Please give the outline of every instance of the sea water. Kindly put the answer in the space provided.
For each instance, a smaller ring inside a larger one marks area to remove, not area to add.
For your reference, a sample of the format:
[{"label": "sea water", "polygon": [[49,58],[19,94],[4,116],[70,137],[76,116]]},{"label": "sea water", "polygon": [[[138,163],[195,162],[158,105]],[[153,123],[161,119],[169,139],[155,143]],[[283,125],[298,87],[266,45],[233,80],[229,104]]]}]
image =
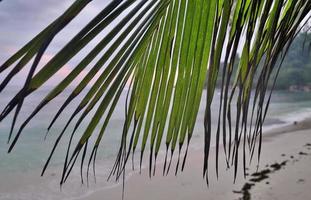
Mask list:
[{"label": "sea water", "polygon": [[[56,139],[70,116],[85,94],[84,92],[76,98],[69,107],[65,109],[46,137],[47,128],[52,118],[56,113],[62,104],[70,94],[71,89],[68,89],[60,95],[41,111],[29,124],[23,131],[15,147],[11,153],[7,154],[9,146],[7,142],[11,125],[12,114],[0,124],[0,200],[11,199],[78,199],[86,196],[97,190],[113,187],[117,184],[114,180],[106,181],[115,159],[120,143],[124,119],[126,90],[122,95],[108,126],[99,150],[96,168],[96,185],[92,175],[90,179],[91,187],[81,186],[81,181],[79,168],[80,162],[77,162],[77,166],[69,178],[69,182],[60,190],[59,183],[66,150],[67,150],[69,136],[77,119],[76,118],[68,129],[53,155],[50,165],[44,177],[40,177],[41,170],[47,159]],[[293,123],[311,115],[311,93],[278,91],[274,91],[265,127],[279,126],[285,123]],[[12,137],[14,137],[20,124],[25,120],[51,88],[47,87],[31,95],[25,101],[17,121]],[[202,141],[204,129],[203,125],[205,106],[205,91],[204,93],[198,115],[191,148],[195,148],[199,149],[203,147]],[[0,105],[1,111],[19,88],[11,86],[1,94]],[[73,145],[75,145],[79,137],[85,129],[94,112],[91,112],[82,123],[74,138]],[[219,104],[219,91],[217,91],[215,97],[212,108],[212,113],[217,113]],[[215,126],[217,122],[217,116],[213,116],[212,124]],[[132,171],[128,169],[127,174],[129,178]],[[140,157],[138,152],[136,157]],[[100,130],[99,126],[96,131]]]}]

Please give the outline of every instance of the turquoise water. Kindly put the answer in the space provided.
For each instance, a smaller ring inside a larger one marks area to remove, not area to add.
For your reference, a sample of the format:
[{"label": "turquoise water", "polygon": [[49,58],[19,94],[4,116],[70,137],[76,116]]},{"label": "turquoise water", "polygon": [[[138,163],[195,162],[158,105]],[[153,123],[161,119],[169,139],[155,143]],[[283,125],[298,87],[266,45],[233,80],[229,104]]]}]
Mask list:
[{"label": "turquoise water", "polygon": [[[10,117],[0,124],[0,173],[7,170],[11,171],[18,170],[25,170],[37,168],[41,168],[50,152],[56,138],[64,126],[67,119],[68,119],[81,98],[77,98],[73,103],[74,106],[69,106],[63,113],[50,132],[46,140],[44,140],[46,129],[52,117],[65,99],[71,93],[68,91],[61,95],[39,113],[24,130],[16,146],[11,154],[6,153],[9,146],[7,142],[10,126]],[[292,120],[298,120],[308,115],[311,110],[311,93],[304,93],[302,92],[296,93],[280,91],[276,91],[273,96],[266,122],[269,125],[280,121],[289,122]],[[117,150],[124,120],[124,112],[125,94],[123,94],[110,123],[104,138],[101,150],[104,153],[99,154],[99,159],[108,159],[114,156]],[[36,106],[47,90],[41,90],[26,101],[19,117],[18,124],[22,122]],[[53,158],[52,165],[57,165],[61,164],[64,158],[63,152],[67,143],[69,134],[73,127],[71,126],[59,147]],[[201,136],[203,130],[204,108],[204,96],[202,102],[197,120],[196,130],[194,136]],[[13,94],[14,88],[3,92],[0,102],[1,109]],[[87,122],[94,113],[90,113],[78,131],[77,135],[81,134],[85,128]],[[215,113],[217,113],[218,100],[216,95],[213,108]],[[214,117],[213,123],[216,123],[216,117]]]},{"label": "turquoise water", "polygon": [[[9,146],[7,143],[11,122],[12,116],[0,123],[0,173],[6,171],[13,172],[16,170],[26,171],[41,168],[48,156],[53,146],[56,139],[67,121],[83,96],[83,94],[73,102],[73,106],[69,106],[62,114],[56,122],[47,136],[46,140],[44,139],[47,131],[47,128],[52,118],[70,93],[70,91],[67,91],[44,108],[29,124],[24,130],[16,146],[10,154],[6,153]],[[117,144],[119,144],[119,140],[121,133],[123,123],[124,103],[125,95],[123,95],[120,102],[120,106],[117,106],[115,114],[113,115],[102,144],[103,147],[101,151],[105,152],[98,155],[100,159],[111,157],[117,149]],[[43,90],[31,96],[26,101],[20,114],[18,120],[13,136],[19,126],[41,100],[48,90]],[[73,129],[73,125],[68,128],[68,130],[63,139],[59,145],[53,157],[51,165],[60,165],[64,159],[64,152],[69,139],[69,135]],[[86,118],[75,135],[80,136],[86,128],[86,122],[90,120],[94,112],[91,112]],[[10,91],[6,91],[1,95],[6,98],[1,98],[0,102],[1,108],[8,102],[8,98],[13,94],[12,90]]]},{"label": "turquoise water", "polygon": [[[24,130],[16,146],[11,154],[6,154],[8,147],[7,141],[10,127],[10,118],[3,121],[0,125],[0,176],[9,174],[8,178],[16,179],[16,173],[32,174],[39,175],[44,164],[51,150],[56,138],[72,112],[83,96],[83,94],[73,102],[73,106],[68,107],[55,124],[46,140],[44,140],[46,129],[51,119],[66,98],[70,94],[70,90],[68,90],[40,112]],[[284,123],[291,123],[292,121],[299,120],[311,115],[311,93],[295,93],[276,91],[273,97],[267,119],[267,126]],[[124,118],[124,106],[126,94],[123,94],[109,125],[100,149],[98,156],[99,179],[103,179],[101,183],[97,184],[96,189],[103,187],[107,187],[109,185],[104,183],[111,168],[120,143],[120,139]],[[52,159],[50,167],[51,171],[60,174],[60,170],[65,156],[64,153],[66,149],[69,134],[73,127],[71,126]],[[19,117],[17,125],[21,123],[35,107],[47,92],[46,88],[29,97],[25,103]],[[193,147],[202,147],[203,130],[204,108],[204,103],[202,103],[197,120],[196,130],[195,128]],[[1,111],[16,90],[16,88],[12,87],[1,93],[0,106]],[[79,173],[77,172],[72,178],[78,185],[70,192],[75,193],[80,188],[79,181]],[[46,191],[49,191],[57,186],[59,175],[50,179],[54,184]],[[217,113],[219,97],[217,94],[213,106],[213,113]],[[76,135],[82,134],[86,126],[86,123],[84,122]],[[90,113],[85,121],[89,120],[93,113]],[[51,197],[50,199],[62,198],[55,196]],[[0,192],[0,199],[11,199],[2,197]],[[0,186],[4,183],[0,180]],[[72,193],[69,192],[67,198]],[[215,125],[216,120],[212,121]],[[203,97],[202,102],[205,102]]]},{"label": "turquoise water", "polygon": [[300,120],[306,117],[310,117],[311,115],[311,93],[299,92],[276,91],[273,95],[272,101],[271,103],[268,117],[271,119],[272,118],[277,118],[283,121],[288,122],[286,121],[292,122],[290,121]]}]

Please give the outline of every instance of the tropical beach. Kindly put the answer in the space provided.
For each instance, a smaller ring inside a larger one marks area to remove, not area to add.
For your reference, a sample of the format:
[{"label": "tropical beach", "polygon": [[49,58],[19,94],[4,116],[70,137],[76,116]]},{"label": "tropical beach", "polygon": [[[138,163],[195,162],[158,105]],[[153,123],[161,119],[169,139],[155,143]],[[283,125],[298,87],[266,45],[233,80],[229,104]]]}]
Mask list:
[{"label": "tropical beach", "polygon": [[100,199],[117,200],[187,200],[192,199],[231,200],[307,200],[311,198],[311,0],[96,0],[45,0],[44,4],[39,0],[0,0],[0,200],[96,200]]},{"label": "tropical beach", "polygon": [[[258,170],[255,160],[247,170],[247,177],[243,178],[241,169],[239,171],[240,175],[233,184],[233,170],[227,170],[223,158],[221,161],[220,174],[217,180],[213,161],[210,167],[209,174],[210,182],[208,187],[202,176],[202,150],[191,149],[189,153],[188,163],[184,171],[175,176],[173,172],[166,176],[162,176],[162,169],[159,164],[157,175],[150,179],[148,175],[148,169],[143,169],[141,173],[136,172],[128,176],[125,183],[125,190],[126,200],[143,199],[149,199],[153,200],[161,199],[165,200],[174,199],[178,199],[185,200],[193,198],[198,199],[224,200],[233,199],[265,199],[288,200],[292,199],[303,200],[309,199],[311,195],[310,186],[311,188],[311,171],[308,170],[311,163],[311,118],[309,118],[286,126],[275,128],[264,134],[263,141],[263,150]],[[93,189],[96,185],[92,180],[88,188],[86,185],[75,186],[76,189],[80,187],[80,195],[71,193],[66,194],[72,183],[79,180],[75,179],[64,185],[62,190],[57,186],[59,182],[50,180],[51,177],[57,176],[58,171],[55,169],[44,177],[40,177],[38,172],[14,177],[7,177],[1,173],[1,181],[4,177],[7,183],[1,182],[0,193],[0,200],[15,199],[56,199],[63,197],[62,199],[77,199],[94,200],[103,198],[108,199],[122,199],[122,183],[101,188]],[[211,155],[211,159],[215,159],[215,152],[212,148]],[[47,196],[43,197],[42,192],[45,192]],[[53,192],[49,187],[55,188]]]},{"label": "tropical beach", "polygon": [[[248,199],[248,195],[253,199],[290,199],[294,198],[304,200],[311,195],[308,189],[311,183],[309,179],[311,172],[308,167],[311,163],[311,138],[310,93],[300,93],[280,91],[275,91],[264,129],[261,159],[257,170],[257,157],[255,156],[247,171],[248,176],[244,179],[243,168],[239,168],[236,181],[234,184],[234,168],[227,170],[223,149],[220,149],[220,163],[219,176],[217,181],[215,166],[215,144],[212,145],[210,156],[209,177],[209,187],[202,175],[203,161],[203,128],[201,124],[204,117],[204,106],[200,107],[196,130],[190,146],[189,153],[184,171],[179,173],[175,177],[176,154],[170,173],[166,176],[162,176],[164,151],[160,154],[156,175],[149,179],[148,160],[146,155],[141,175],[139,171],[139,159],[135,163],[135,168],[133,172],[129,163],[125,184],[125,199],[189,199],[193,198],[194,193],[196,199]],[[29,140],[24,140],[25,147],[21,145],[11,154],[6,154],[4,145],[2,149],[0,179],[5,181],[0,181],[0,200],[19,199],[23,200],[30,199],[86,199],[99,199],[103,196],[107,199],[122,199],[122,181],[116,182],[112,179],[107,182],[108,176],[112,167],[117,149],[112,147],[118,145],[117,135],[107,134],[107,142],[102,147],[101,155],[96,165],[96,184],[92,172],[89,179],[89,186],[84,179],[84,185],[81,182],[79,166],[75,168],[67,183],[60,187],[59,182],[62,168],[63,154],[61,148],[58,152],[44,176],[40,176],[43,164],[46,159],[55,138],[58,128],[44,141],[44,133],[46,124],[38,121],[37,127],[27,131]],[[117,125],[122,119],[123,115],[115,115],[111,123]],[[114,133],[121,132],[121,127],[115,128]],[[8,137],[4,134],[0,137],[3,142]],[[8,127],[1,127],[2,132],[6,132]],[[33,158],[32,151],[37,151],[37,155]],[[125,95],[120,102],[121,106],[125,100]],[[44,146],[46,147],[44,151],[38,152]],[[22,161],[16,162],[23,155]],[[49,108],[46,113],[41,114],[44,116],[48,114]],[[33,146],[33,150],[29,149],[29,145]],[[37,98],[33,98],[34,105]],[[32,109],[30,103],[28,109]],[[58,126],[62,126],[61,122]]]}]

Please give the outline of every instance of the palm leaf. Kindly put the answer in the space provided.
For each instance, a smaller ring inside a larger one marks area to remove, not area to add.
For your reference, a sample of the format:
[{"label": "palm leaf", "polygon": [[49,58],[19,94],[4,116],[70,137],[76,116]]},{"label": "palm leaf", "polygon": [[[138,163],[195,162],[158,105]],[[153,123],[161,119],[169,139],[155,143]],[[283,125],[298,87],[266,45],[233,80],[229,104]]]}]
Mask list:
[{"label": "palm leaf", "polygon": [[[240,147],[242,141],[244,173],[247,157],[251,160],[257,150],[258,162],[261,150],[262,126],[271,100],[271,92],[268,88],[268,83],[277,79],[271,75],[281,69],[275,66],[280,57],[284,57],[288,48],[308,16],[311,8],[311,1],[307,0],[235,0],[222,1],[218,0],[113,0],[72,39],[41,69],[35,73],[43,55],[56,35],[61,35],[61,30],[92,1],[76,0],[68,10],[16,53],[0,66],[0,73],[9,72],[0,85],[0,93],[22,69],[32,62],[23,87],[8,103],[0,116],[0,122],[15,109],[9,140],[10,144],[9,152],[13,149],[23,130],[31,120],[35,116],[50,102],[60,94],[89,66],[90,69],[56,113],[48,128],[48,132],[63,112],[83,90],[86,94],[74,111],[57,139],[43,170],[43,175],[54,152],[75,117],[79,117],[71,134],[65,159],[61,184],[66,181],[81,152],[81,178],[85,158],[89,155],[87,174],[91,163],[95,166],[96,155],[110,119],[127,83],[131,82],[127,97],[124,125],[119,151],[111,173],[118,180],[124,172],[131,152],[133,157],[136,149],[140,147],[140,167],[147,147],[149,148],[149,175],[155,174],[157,157],[164,142],[166,151],[163,174],[167,174],[170,170],[174,154],[178,144],[178,154],[175,173],[184,169],[189,145],[193,134],[205,82],[207,81],[205,124],[205,139],[203,175],[208,182],[209,155],[213,129],[211,121],[212,115],[211,108],[219,75],[221,73],[220,102],[217,127],[215,127],[216,145],[216,173],[218,174],[220,140],[222,136],[227,167],[234,166],[234,178],[237,174]],[[67,76],[57,84],[24,121],[11,143],[11,138],[19,112],[25,99],[41,87],[81,50],[103,31],[107,33]],[[91,111],[95,111],[82,135],[76,136],[75,132]],[[239,64],[235,59],[239,48],[243,48]],[[236,109],[235,124],[232,123],[232,108]],[[92,78],[99,73],[94,83],[89,88]],[[94,59],[102,53],[100,59],[92,66]],[[79,137],[77,143],[73,145],[74,137]],[[94,143],[89,142],[91,137],[97,138]],[[87,154],[90,145],[92,145],[91,155]],[[251,97],[253,87],[255,93],[252,101]],[[95,131],[97,126],[101,126],[100,132]],[[182,165],[180,159],[184,151]]]}]

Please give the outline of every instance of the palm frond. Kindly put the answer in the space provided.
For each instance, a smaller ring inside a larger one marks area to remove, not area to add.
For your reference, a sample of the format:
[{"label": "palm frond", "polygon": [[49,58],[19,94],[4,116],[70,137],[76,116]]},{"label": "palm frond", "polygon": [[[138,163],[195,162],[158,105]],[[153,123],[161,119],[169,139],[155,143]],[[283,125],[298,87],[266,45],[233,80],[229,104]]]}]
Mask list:
[{"label": "palm frond", "polygon": [[[218,176],[219,151],[221,137],[228,167],[233,166],[235,178],[237,174],[240,147],[242,144],[244,173],[247,159],[252,159],[256,153],[259,161],[261,151],[262,129],[270,101],[271,93],[268,88],[269,81],[276,80],[272,72],[281,68],[275,67],[280,57],[284,57],[286,51],[308,16],[311,8],[311,0],[227,0],[113,0],[72,39],[46,64],[35,74],[36,69],[43,55],[55,36],[92,1],[76,0],[68,10],[16,53],[0,66],[0,73],[10,71],[0,85],[0,93],[29,62],[31,66],[23,87],[10,101],[0,115],[0,122],[16,108],[8,141],[10,141],[18,115],[25,99],[50,79],[89,43],[102,32],[107,33],[67,76],[56,85],[25,120],[14,137],[9,149],[9,153],[16,144],[23,130],[37,113],[66,89],[87,67],[91,68],[59,109],[48,127],[48,132],[63,112],[82,91],[87,91],[84,97],[74,111],[57,139],[43,170],[42,175],[47,168],[55,150],[66,132],[69,125],[73,123],[73,119],[78,118],[71,133],[65,160],[61,184],[65,182],[81,152],[81,175],[88,148],[93,146],[88,161],[87,175],[91,163],[95,162],[98,149],[112,114],[126,85],[130,82],[126,105],[126,110],[120,147],[111,175],[119,179],[124,171],[130,155],[134,156],[135,151],[140,148],[140,166],[147,148],[149,148],[149,174],[155,173],[157,159],[161,146],[165,144],[166,152],[163,174],[168,174],[174,153],[178,151],[175,173],[184,169],[189,145],[193,133],[206,79],[207,85],[206,109],[204,122],[205,128],[205,141],[203,174],[208,183],[208,171],[210,147],[213,129],[211,120],[215,113],[211,114],[211,107],[214,97],[219,73],[221,73],[220,104],[217,115],[216,140],[216,172]],[[76,131],[91,112],[95,111],[77,144],[73,143]],[[235,59],[239,49],[243,50],[238,64]],[[232,121],[232,109],[236,110],[235,125]],[[88,88],[94,76],[99,73],[95,82]],[[90,137],[96,137],[95,143],[91,144]],[[102,52],[103,54],[95,64],[93,62]],[[254,87],[254,99],[250,98]],[[100,132],[95,130],[100,126]]]}]

